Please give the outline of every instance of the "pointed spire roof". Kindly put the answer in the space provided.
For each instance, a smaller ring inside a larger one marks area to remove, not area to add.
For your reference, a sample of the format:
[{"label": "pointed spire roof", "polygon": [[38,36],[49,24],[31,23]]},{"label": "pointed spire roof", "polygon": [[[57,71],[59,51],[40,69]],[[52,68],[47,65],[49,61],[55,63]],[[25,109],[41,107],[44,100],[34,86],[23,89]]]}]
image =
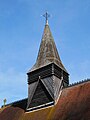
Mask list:
[{"label": "pointed spire roof", "polygon": [[55,63],[57,65],[66,72],[67,72],[60,59],[56,46],[52,35],[50,30],[48,22],[47,21],[49,20],[46,19],[46,23],[43,34],[39,50],[36,62],[35,64],[29,72],[33,71],[47,65],[51,63]]}]

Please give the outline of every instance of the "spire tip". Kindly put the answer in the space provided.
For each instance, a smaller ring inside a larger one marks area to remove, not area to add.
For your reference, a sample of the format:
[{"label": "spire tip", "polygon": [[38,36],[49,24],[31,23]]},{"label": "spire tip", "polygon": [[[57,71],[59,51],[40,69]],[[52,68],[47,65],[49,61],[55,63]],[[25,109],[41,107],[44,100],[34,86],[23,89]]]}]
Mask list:
[{"label": "spire tip", "polygon": [[47,11],[46,13],[42,16],[46,18],[46,25],[48,25],[48,18],[50,17],[50,13],[49,15]]}]

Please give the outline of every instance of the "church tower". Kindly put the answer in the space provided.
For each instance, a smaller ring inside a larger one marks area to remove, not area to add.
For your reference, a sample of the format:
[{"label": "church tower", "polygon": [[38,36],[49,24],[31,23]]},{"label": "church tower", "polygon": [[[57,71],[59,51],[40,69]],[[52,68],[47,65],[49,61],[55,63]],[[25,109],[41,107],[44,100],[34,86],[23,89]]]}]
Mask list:
[{"label": "church tower", "polygon": [[29,111],[37,109],[48,106],[53,105],[57,102],[60,95],[60,92],[63,87],[67,87],[69,83],[69,75],[67,71],[61,61],[55,44],[48,22],[48,19],[49,15],[46,11],[46,14],[43,16],[46,18],[46,22],[42,38],[38,54],[36,62],[34,66],[29,70],[27,74],[28,76],[28,96],[27,111]]}]

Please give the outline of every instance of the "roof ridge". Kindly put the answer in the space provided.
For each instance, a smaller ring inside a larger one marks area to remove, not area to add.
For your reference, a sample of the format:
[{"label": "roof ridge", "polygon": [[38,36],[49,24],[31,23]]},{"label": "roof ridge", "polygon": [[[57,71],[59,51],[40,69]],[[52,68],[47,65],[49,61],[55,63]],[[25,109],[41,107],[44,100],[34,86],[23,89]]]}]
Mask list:
[{"label": "roof ridge", "polygon": [[67,88],[72,87],[78,85],[88,82],[90,82],[90,79],[86,79],[84,80],[78,81],[68,85],[68,86],[64,88]]}]

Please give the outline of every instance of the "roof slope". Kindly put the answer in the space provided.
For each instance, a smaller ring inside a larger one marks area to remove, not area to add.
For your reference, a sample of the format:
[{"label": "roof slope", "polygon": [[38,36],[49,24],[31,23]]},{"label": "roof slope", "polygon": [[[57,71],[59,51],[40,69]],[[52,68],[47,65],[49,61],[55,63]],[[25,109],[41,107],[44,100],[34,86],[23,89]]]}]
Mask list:
[{"label": "roof slope", "polygon": [[90,81],[74,86],[64,89],[60,98],[57,104],[54,106],[39,110],[31,112],[25,113],[24,113],[22,109],[15,107],[9,107],[3,110],[0,114],[0,120],[90,120]]},{"label": "roof slope", "polygon": [[39,51],[36,62],[35,64],[29,72],[39,68],[53,62],[54,63],[55,63],[61,68],[65,71],[67,72],[60,59],[56,46],[53,38],[48,24],[46,24],[44,30],[44,31],[41,42]]},{"label": "roof slope", "polygon": [[10,107],[5,107],[7,108],[3,110],[0,114],[0,120],[22,120],[22,115],[24,114],[24,110],[20,108],[16,107],[12,107],[8,106]]}]

